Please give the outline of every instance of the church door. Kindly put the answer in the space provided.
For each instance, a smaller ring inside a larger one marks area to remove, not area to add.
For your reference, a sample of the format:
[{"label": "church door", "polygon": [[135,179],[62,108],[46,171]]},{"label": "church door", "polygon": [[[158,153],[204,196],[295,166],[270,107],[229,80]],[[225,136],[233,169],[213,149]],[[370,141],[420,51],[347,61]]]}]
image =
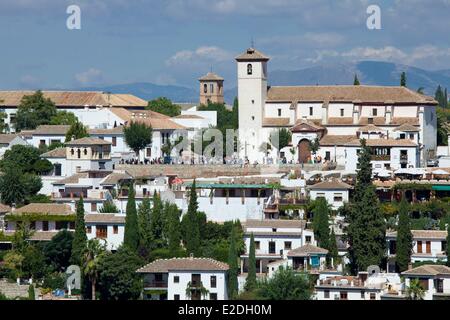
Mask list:
[{"label": "church door", "polygon": [[298,144],[299,162],[302,163],[306,163],[311,159],[311,155],[310,146],[309,140],[305,139],[304,139]]}]

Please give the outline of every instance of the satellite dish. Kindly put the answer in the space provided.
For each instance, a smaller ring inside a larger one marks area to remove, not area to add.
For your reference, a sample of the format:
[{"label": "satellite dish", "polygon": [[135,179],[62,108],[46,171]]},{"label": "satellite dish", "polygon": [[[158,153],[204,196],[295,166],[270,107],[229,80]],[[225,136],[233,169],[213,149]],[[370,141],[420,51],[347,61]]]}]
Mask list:
[{"label": "satellite dish", "polygon": [[371,276],[376,275],[380,273],[380,267],[376,265],[371,265],[373,266],[369,266],[367,270],[369,276]]}]

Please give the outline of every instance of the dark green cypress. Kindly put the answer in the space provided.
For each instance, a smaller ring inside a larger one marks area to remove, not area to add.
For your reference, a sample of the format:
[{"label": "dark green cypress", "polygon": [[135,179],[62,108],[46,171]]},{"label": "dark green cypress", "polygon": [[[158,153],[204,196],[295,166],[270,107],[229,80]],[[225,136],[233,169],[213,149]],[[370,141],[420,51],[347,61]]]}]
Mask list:
[{"label": "dark green cypress", "polygon": [[151,212],[150,224],[150,228],[152,236],[155,242],[155,246],[158,248],[164,247],[166,244],[163,233],[164,227],[163,214],[164,208],[163,204],[159,195],[155,191],[153,198],[153,204]]},{"label": "dark green cypress", "polygon": [[399,216],[397,232],[397,240],[396,261],[400,272],[406,271],[410,262],[411,255],[413,247],[412,243],[413,239],[411,231],[410,220],[408,209],[408,204],[404,196],[403,197],[399,206]]},{"label": "dark green cypress", "polygon": [[86,246],[87,240],[85,223],[84,214],[85,215],[83,198],[82,195],[76,205],[76,215],[75,230],[74,237],[72,242],[71,263],[76,265],[81,266],[82,262],[82,258],[85,250],[86,250]]},{"label": "dark green cypress", "polygon": [[329,247],[327,248],[329,251],[328,256],[329,258],[333,258],[335,265],[339,254],[338,255],[338,250],[335,232],[334,233],[334,229],[332,229],[330,236]]},{"label": "dark green cypress", "polygon": [[153,239],[151,230],[150,226],[151,216],[151,207],[150,200],[147,196],[141,204],[138,209],[138,221],[139,231],[140,245],[147,249],[151,249],[153,243]]},{"label": "dark green cypress", "polygon": [[194,254],[194,256],[199,256],[201,252],[201,242],[200,227],[198,219],[198,212],[197,214],[198,206],[196,188],[196,182],[194,179],[190,192],[190,196],[188,208],[185,219],[187,224],[185,230],[186,233],[185,238],[186,241],[185,246],[188,254]]},{"label": "dark green cypress", "polygon": [[319,198],[316,200],[316,204],[313,211],[314,213],[313,225],[314,231],[320,247],[328,249],[329,245],[330,232],[329,227],[329,207],[327,202],[325,198]]},{"label": "dark green cypress", "polygon": [[405,72],[402,72],[401,74],[400,85],[403,87],[407,87],[407,77]]},{"label": "dark green cypress", "polygon": [[250,291],[256,288],[256,260],[255,245],[254,236],[252,232],[251,234],[250,241],[249,254],[249,258],[248,275],[246,279],[245,290]]},{"label": "dark green cypress", "polygon": [[230,236],[230,243],[228,259],[229,268],[228,279],[228,299],[233,299],[237,297],[238,291],[238,261],[236,243],[236,238],[235,227],[233,226]]},{"label": "dark green cypress", "polygon": [[135,192],[132,184],[130,184],[128,197],[126,209],[125,228],[124,237],[124,245],[135,252],[137,252],[139,244],[139,231],[137,213],[135,199]]},{"label": "dark green cypress", "polygon": [[357,74],[355,74],[354,79],[354,83],[352,83],[356,86],[359,86],[360,84],[360,82],[358,78]]},{"label": "dark green cypress", "polygon": [[449,266],[450,268],[450,220],[447,225],[447,242],[446,240],[447,244],[446,250],[447,260],[447,266]]},{"label": "dark green cypress", "polygon": [[180,251],[181,233],[180,212],[176,204],[167,204],[167,209],[166,213],[168,222],[168,243],[169,251],[172,256],[177,255]]}]

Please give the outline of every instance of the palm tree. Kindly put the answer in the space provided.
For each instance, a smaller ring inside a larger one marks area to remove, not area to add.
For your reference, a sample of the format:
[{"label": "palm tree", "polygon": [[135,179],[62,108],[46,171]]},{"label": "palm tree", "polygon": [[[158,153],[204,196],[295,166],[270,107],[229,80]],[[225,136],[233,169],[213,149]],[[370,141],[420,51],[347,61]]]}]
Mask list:
[{"label": "palm tree", "polygon": [[102,243],[97,239],[92,239],[87,242],[86,247],[83,258],[83,269],[84,275],[88,277],[89,281],[91,282],[92,296],[92,300],[96,300],[96,284],[99,272],[99,263],[102,257],[106,251],[106,243]]},{"label": "palm tree", "polygon": [[407,298],[410,300],[423,300],[423,299],[425,295],[425,290],[420,283],[419,279],[412,279],[409,286],[407,287],[406,292]]}]

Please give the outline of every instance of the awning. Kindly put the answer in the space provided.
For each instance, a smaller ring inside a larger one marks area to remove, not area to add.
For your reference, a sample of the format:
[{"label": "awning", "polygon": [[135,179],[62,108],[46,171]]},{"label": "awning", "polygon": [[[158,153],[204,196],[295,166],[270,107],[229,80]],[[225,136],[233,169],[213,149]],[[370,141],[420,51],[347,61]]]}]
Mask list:
[{"label": "awning", "polygon": [[432,190],[437,191],[450,191],[450,185],[441,185],[443,186],[439,185],[439,186],[434,185],[433,187],[432,185]]}]

